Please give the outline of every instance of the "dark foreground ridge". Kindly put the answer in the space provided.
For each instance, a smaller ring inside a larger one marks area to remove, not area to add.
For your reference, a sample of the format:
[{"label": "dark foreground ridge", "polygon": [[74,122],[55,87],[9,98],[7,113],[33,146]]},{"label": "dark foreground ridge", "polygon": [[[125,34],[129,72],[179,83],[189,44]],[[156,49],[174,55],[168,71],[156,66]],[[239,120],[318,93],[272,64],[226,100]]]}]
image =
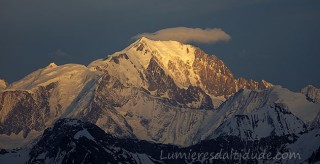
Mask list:
[{"label": "dark foreground ridge", "polygon": [[[140,141],[133,139],[119,139],[105,133],[104,131],[94,124],[74,119],[60,119],[55,123],[53,127],[45,130],[41,138],[32,148],[29,154],[29,158],[28,163],[120,163],[199,163],[203,162],[224,163],[244,162],[249,163],[257,163],[258,161],[265,161],[282,162],[286,160],[289,162],[306,162],[311,163],[319,161],[319,155],[320,149],[315,150],[312,155],[304,159],[304,152],[288,152],[286,145],[293,145],[299,141],[299,137],[294,135],[282,136],[272,136],[264,138],[260,140],[252,141],[245,141],[233,136],[220,137],[216,139],[204,141],[192,146],[183,148],[171,145],[160,144],[144,141]],[[316,131],[318,136],[320,131],[317,129],[301,135],[307,136]],[[297,153],[289,158],[289,153]],[[270,160],[271,157],[278,157],[274,160]]]}]

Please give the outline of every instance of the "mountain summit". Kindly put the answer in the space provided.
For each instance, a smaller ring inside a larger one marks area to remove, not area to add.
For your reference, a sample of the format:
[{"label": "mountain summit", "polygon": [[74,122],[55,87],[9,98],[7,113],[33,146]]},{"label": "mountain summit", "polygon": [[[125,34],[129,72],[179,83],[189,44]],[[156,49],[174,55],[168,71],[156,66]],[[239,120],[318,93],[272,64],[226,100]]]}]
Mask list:
[{"label": "mountain summit", "polygon": [[[191,86],[200,88],[211,96],[228,96],[236,92],[241,88],[250,89],[264,89],[273,85],[263,80],[259,82],[256,82],[252,80],[247,80],[243,78],[235,79],[232,73],[223,62],[217,57],[213,55],[208,55],[200,49],[191,45],[184,44],[174,41],[154,41],[143,37],[123,50],[112,55],[105,59],[93,61],[89,66],[98,69],[102,67],[106,68],[118,76],[124,84],[127,82],[133,85],[152,90],[156,88],[154,85],[150,85],[151,79],[145,76],[150,69],[156,68],[170,78],[171,78],[175,85],[181,88],[187,88]],[[118,73],[120,70],[121,74]],[[160,76],[164,75],[158,74]]]}]

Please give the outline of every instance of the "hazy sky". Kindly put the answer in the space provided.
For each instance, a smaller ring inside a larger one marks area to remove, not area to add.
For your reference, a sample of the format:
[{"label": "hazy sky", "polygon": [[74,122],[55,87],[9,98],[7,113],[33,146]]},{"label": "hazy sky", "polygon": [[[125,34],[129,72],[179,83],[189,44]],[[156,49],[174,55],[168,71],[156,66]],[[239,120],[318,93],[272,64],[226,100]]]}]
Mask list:
[{"label": "hazy sky", "polygon": [[306,85],[310,84],[320,87],[320,0],[314,0],[225,0],[111,0],[0,0],[0,77],[10,82],[17,81],[29,73],[47,65],[53,60],[58,64],[73,63],[88,64],[95,59],[102,58],[124,48],[134,41],[131,38],[141,33],[152,33],[162,29],[178,27],[199,28],[219,28],[232,37],[229,41],[212,44],[193,43],[209,54],[214,54],[223,60],[236,77],[242,76],[246,78],[257,80],[265,79],[275,84],[279,84],[292,90],[297,90]]}]

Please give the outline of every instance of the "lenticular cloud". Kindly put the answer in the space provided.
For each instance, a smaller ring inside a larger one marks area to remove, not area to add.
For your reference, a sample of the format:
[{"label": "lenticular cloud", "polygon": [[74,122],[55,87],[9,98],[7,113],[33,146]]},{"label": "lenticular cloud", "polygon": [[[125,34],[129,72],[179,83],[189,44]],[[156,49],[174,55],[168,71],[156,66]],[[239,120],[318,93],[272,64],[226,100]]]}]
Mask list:
[{"label": "lenticular cloud", "polygon": [[173,28],[168,28],[157,31],[153,33],[145,33],[139,34],[133,37],[133,39],[141,38],[142,37],[146,37],[153,40],[163,40],[161,41],[169,40],[173,40],[178,41],[184,43],[193,42],[211,44],[221,41],[227,41],[231,39],[230,35],[229,35],[222,30],[218,28],[209,28],[205,29],[197,28],[177,27]]}]

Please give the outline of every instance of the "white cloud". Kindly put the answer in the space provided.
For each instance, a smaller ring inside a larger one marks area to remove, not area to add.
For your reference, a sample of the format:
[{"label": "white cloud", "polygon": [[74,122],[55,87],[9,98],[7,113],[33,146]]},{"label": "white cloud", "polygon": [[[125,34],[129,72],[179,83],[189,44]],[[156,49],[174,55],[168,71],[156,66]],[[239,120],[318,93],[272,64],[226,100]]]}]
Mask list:
[{"label": "white cloud", "polygon": [[209,28],[205,29],[197,28],[177,27],[173,28],[168,28],[157,31],[153,33],[145,33],[139,34],[133,37],[133,39],[137,39],[142,37],[146,37],[153,40],[163,40],[161,41],[168,40],[173,40],[178,41],[184,43],[190,42],[205,43],[209,44],[221,41],[227,41],[231,39],[230,35],[229,35],[222,30],[218,28]]}]

